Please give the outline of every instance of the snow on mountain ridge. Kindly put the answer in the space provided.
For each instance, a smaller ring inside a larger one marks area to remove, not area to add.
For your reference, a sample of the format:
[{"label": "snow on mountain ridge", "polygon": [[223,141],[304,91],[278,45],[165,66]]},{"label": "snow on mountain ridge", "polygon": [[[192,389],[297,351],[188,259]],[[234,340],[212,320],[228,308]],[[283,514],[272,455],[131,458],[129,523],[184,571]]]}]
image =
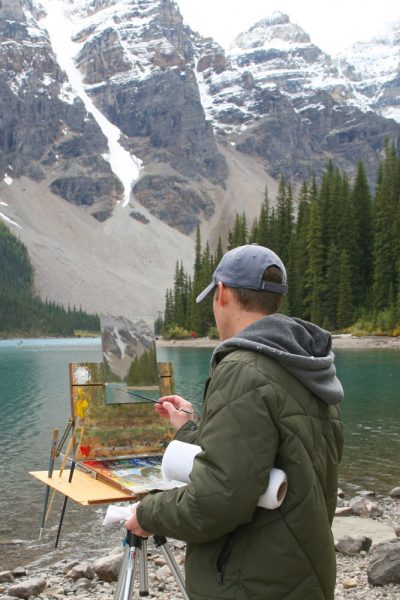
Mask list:
[{"label": "snow on mountain ridge", "polygon": [[400,18],[385,29],[386,30],[368,41],[358,42],[342,52],[337,57],[337,63],[345,72],[348,79],[355,91],[363,100],[368,108],[387,118],[393,118],[400,123],[400,97],[396,91],[400,84]]},{"label": "snow on mountain ridge", "polygon": [[277,11],[270,16],[259,21],[247,31],[238,35],[235,39],[233,44],[229,50],[229,54],[233,53],[236,46],[242,51],[244,50],[263,47],[272,47],[277,48],[298,43],[301,44],[310,43],[310,36],[299,26],[291,23],[288,15]]},{"label": "snow on mountain ridge", "polygon": [[263,90],[276,90],[291,101],[296,100],[296,110],[301,109],[298,105],[302,98],[308,106],[316,90],[327,90],[340,102],[344,101],[349,95],[346,82],[329,56],[312,43],[308,34],[295,24],[291,23],[288,15],[277,12],[257,23],[247,31],[238,36],[226,55],[226,67],[221,73],[217,73],[210,68],[197,75],[203,103],[207,115],[216,130],[232,133],[243,132],[251,121],[260,118],[260,102],[257,98]]}]

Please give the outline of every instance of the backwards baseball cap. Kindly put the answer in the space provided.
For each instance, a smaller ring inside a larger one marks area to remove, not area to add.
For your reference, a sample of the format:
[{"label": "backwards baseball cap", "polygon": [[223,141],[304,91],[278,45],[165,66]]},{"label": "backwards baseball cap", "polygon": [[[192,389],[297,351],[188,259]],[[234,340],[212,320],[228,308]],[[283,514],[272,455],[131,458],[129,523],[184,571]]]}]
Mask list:
[{"label": "backwards baseball cap", "polygon": [[[207,295],[213,291],[219,282],[221,282],[228,287],[250,289],[260,291],[267,291],[279,294],[285,294],[288,288],[286,270],[282,261],[272,250],[257,244],[251,244],[238,247],[229,251],[223,256],[214,273],[212,282],[200,293],[196,300],[197,303],[201,302]],[[263,281],[263,276],[266,269],[272,266],[278,267],[282,273],[282,283],[278,283],[267,281]]]}]

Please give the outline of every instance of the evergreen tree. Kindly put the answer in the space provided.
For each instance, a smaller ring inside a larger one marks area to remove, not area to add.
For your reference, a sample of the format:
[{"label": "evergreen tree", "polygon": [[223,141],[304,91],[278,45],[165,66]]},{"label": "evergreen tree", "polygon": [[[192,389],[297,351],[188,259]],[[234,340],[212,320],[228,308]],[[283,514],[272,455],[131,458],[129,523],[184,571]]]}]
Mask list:
[{"label": "evergreen tree", "polygon": [[265,188],[264,199],[261,207],[257,225],[257,235],[255,240],[257,243],[266,247],[270,247],[271,241],[269,238],[270,230],[270,204],[268,192],[268,187]]},{"label": "evergreen tree", "polygon": [[351,284],[351,271],[349,259],[346,250],[343,250],[340,257],[339,274],[338,303],[337,301],[337,327],[342,328],[348,326],[352,323],[353,311],[353,304]]},{"label": "evergreen tree", "polygon": [[352,244],[351,277],[353,284],[353,298],[356,306],[361,306],[367,304],[372,280],[372,254],[373,250],[372,211],[372,204],[371,195],[363,163],[359,162],[357,173],[351,195],[352,213],[353,217]]},{"label": "evergreen tree", "polygon": [[373,300],[375,308],[379,310],[388,307],[390,302],[390,290],[394,289],[396,296],[398,277],[398,255],[400,230],[399,223],[400,183],[400,167],[394,146],[386,144],[384,160],[381,165],[379,181],[376,193],[374,209],[374,242],[373,265]]},{"label": "evergreen tree", "polygon": [[322,324],[323,316],[324,278],[323,268],[324,266],[324,248],[322,234],[322,228],[320,212],[320,206],[318,202],[313,202],[310,209],[310,218],[307,236],[307,247],[308,263],[306,273],[305,287],[304,312],[307,318],[318,324]]},{"label": "evergreen tree", "polygon": [[228,248],[229,250],[242,245],[246,244],[248,239],[247,222],[246,217],[243,212],[242,215],[236,214],[233,230],[228,234]]},{"label": "evergreen tree", "polygon": [[310,216],[310,208],[311,204],[310,199],[311,193],[306,182],[303,182],[299,195],[297,219],[292,242],[290,248],[290,252],[288,268],[288,279],[289,283],[288,300],[288,312],[293,315],[302,316],[303,312],[304,302],[306,294],[305,290],[306,284],[306,274],[308,267],[308,252],[307,248],[308,244],[307,240]]},{"label": "evergreen tree", "polygon": [[276,207],[276,239],[274,240],[275,248],[273,248],[281,258],[284,263],[287,263],[289,258],[289,251],[292,233],[293,231],[293,207],[291,186],[286,184],[285,178],[281,177],[278,191]]},{"label": "evergreen tree", "polygon": [[328,251],[326,266],[325,287],[324,316],[323,323],[323,327],[329,330],[335,330],[337,325],[337,317],[338,303],[340,292],[340,284],[343,286],[342,301],[344,297],[344,282],[340,282],[340,270],[341,260],[340,253],[335,243],[332,241]]}]

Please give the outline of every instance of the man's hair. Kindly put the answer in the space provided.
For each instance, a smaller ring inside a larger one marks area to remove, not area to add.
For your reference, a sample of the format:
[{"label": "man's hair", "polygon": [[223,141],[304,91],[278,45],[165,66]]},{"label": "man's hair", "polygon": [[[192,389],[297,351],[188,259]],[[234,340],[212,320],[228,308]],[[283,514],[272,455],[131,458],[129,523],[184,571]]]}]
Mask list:
[{"label": "man's hair", "polygon": [[[253,290],[245,288],[238,288],[230,287],[231,290],[236,300],[243,309],[250,312],[255,311],[267,314],[273,314],[279,312],[283,299],[283,295],[281,294],[260,290]],[[282,283],[282,272],[278,267],[270,266],[264,271],[262,280],[277,283]]]}]

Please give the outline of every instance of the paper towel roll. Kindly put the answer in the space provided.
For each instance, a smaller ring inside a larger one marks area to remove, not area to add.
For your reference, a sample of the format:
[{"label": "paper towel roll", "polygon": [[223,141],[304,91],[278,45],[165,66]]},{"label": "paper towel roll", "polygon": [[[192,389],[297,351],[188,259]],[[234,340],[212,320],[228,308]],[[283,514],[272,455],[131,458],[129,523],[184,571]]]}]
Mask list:
[{"label": "paper towel roll", "polygon": [[184,483],[189,483],[189,477],[193,467],[193,462],[196,455],[203,450],[197,445],[185,443],[178,440],[174,440],[169,443],[163,455],[161,468],[163,477],[168,481],[176,481]]},{"label": "paper towel roll", "polygon": [[286,474],[282,469],[272,468],[270,472],[269,484],[265,492],[260,497],[258,501],[257,506],[268,509],[275,509],[281,506],[287,491],[287,478]]},{"label": "paper towel roll", "polygon": [[[174,480],[184,483],[189,483],[194,459],[197,454],[202,451],[201,446],[186,443],[178,440],[173,440],[167,447],[162,460],[162,473],[164,478],[168,481]],[[287,477],[284,471],[280,469],[273,468],[270,473],[269,483],[267,489],[260,497],[257,505],[263,508],[272,509],[278,508],[282,503],[285,497],[287,490]]]}]

